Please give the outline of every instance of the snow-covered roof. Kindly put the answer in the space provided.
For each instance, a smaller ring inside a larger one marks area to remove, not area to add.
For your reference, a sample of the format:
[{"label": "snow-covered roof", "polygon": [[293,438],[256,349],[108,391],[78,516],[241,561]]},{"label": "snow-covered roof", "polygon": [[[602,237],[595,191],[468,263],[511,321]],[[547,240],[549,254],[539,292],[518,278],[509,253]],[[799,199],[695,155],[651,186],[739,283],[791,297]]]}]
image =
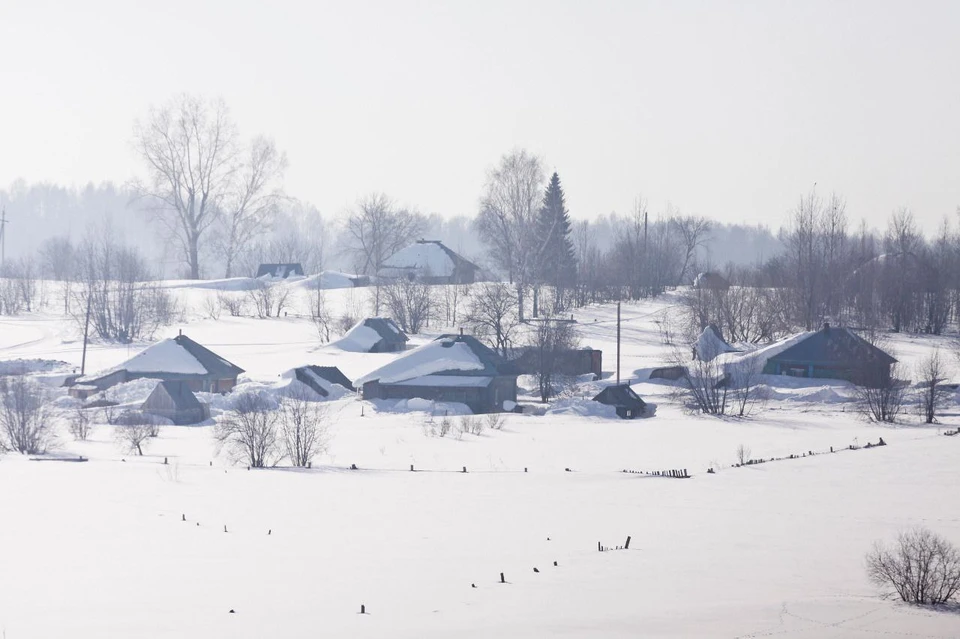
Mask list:
[{"label": "snow-covered roof", "polygon": [[382,275],[387,276],[396,275],[404,271],[416,270],[435,277],[449,277],[454,275],[458,267],[463,265],[472,266],[474,265],[438,241],[421,240],[402,249],[390,257],[384,262]]},{"label": "snow-covered roof", "polygon": [[146,349],[118,367],[132,373],[163,372],[187,375],[203,375],[207,373],[207,369],[183,347],[172,338],[163,340]]},{"label": "snow-covered roof", "polygon": [[713,325],[708,325],[703,330],[694,344],[698,358],[704,361],[711,361],[719,355],[725,353],[737,351],[723,339]]},{"label": "snow-covered roof", "polygon": [[815,334],[814,331],[799,333],[764,347],[744,353],[731,353],[721,354],[718,358],[727,372],[748,367],[757,371],[761,371],[768,359],[777,355]]},{"label": "snow-covered roof", "polygon": [[436,375],[427,375],[394,383],[399,386],[419,386],[442,387],[473,388],[482,388],[487,386],[495,379],[491,376],[478,376],[446,375],[438,374]]},{"label": "snow-covered roof", "polygon": [[339,339],[330,345],[342,350],[352,352],[370,352],[376,344],[383,340],[394,343],[398,342],[405,343],[409,340],[404,332],[398,327],[394,321],[388,318],[367,318],[359,322]]},{"label": "snow-covered roof", "polygon": [[437,340],[423,345],[405,354],[376,370],[356,380],[358,386],[377,379],[382,383],[395,383],[444,372],[457,371],[465,372],[474,371],[483,371],[486,366],[467,343],[450,340]]}]

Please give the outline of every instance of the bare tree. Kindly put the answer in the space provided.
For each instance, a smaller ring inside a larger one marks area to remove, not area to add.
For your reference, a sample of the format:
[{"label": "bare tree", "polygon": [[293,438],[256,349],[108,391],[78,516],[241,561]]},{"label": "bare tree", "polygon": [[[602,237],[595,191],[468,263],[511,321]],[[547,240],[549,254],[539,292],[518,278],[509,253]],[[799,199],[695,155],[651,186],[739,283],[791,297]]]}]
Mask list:
[{"label": "bare tree", "polygon": [[[376,277],[380,272],[385,261],[395,253],[412,242],[423,232],[424,220],[421,215],[397,207],[389,197],[382,193],[374,193],[360,200],[354,209],[347,217],[346,228],[349,240],[348,250],[355,260],[356,270],[360,273]],[[380,290],[377,284],[374,313],[379,313],[380,301]]]},{"label": "bare tree", "polygon": [[733,406],[738,417],[745,417],[762,407],[768,395],[760,385],[762,370],[762,362],[754,358],[747,357],[732,363],[726,367],[726,374],[722,383],[729,385]]},{"label": "bare tree", "polygon": [[429,322],[434,313],[434,301],[432,295],[431,287],[420,281],[404,277],[400,277],[393,280],[385,289],[386,304],[391,316],[405,332],[413,334],[419,333],[424,326]]},{"label": "bare tree", "polygon": [[63,287],[64,314],[69,313],[70,292],[71,284],[74,280],[76,267],[76,260],[75,247],[68,236],[56,236],[47,239],[41,246],[39,252],[41,263],[41,271],[49,278],[62,283]]},{"label": "bare tree", "polygon": [[925,528],[919,528],[900,533],[894,546],[889,548],[878,542],[866,558],[867,575],[872,582],[881,587],[893,587],[902,601],[915,604],[944,604],[954,599],[960,590],[960,551],[946,539]]},{"label": "bare tree", "polygon": [[519,324],[518,298],[508,285],[500,282],[477,285],[470,299],[464,322],[476,336],[486,340],[492,348],[500,352],[504,357],[508,356],[513,336]]},{"label": "bare tree", "polygon": [[315,457],[325,452],[329,443],[329,415],[325,406],[318,402],[311,401],[303,384],[292,384],[281,399],[280,428],[286,453],[292,464],[297,467],[308,467]]},{"label": "bare tree", "polygon": [[743,444],[739,444],[736,450],[736,456],[737,464],[741,466],[745,465],[751,460],[751,456],[752,452],[750,448]]},{"label": "bare tree", "polygon": [[532,282],[537,257],[544,242],[544,238],[537,238],[536,222],[546,181],[541,159],[523,150],[517,150],[503,156],[498,166],[490,172],[481,200],[480,212],[476,222],[480,237],[489,246],[491,260],[508,276],[511,283],[516,286],[519,318],[523,322],[525,293]]},{"label": "bare tree", "polygon": [[68,427],[71,435],[78,441],[86,441],[91,433],[93,427],[91,417],[87,409],[78,406],[70,415],[68,423]]},{"label": "bare tree", "polygon": [[892,364],[890,374],[870,373],[866,372],[862,373],[854,380],[856,384],[856,392],[860,413],[870,421],[892,423],[902,411],[905,398],[907,383],[897,377],[899,369],[898,364]]},{"label": "bare tree", "polygon": [[242,393],[233,400],[231,412],[218,422],[215,428],[214,435],[221,447],[226,447],[235,462],[246,462],[250,467],[261,468],[274,465],[282,459],[283,454],[278,427],[279,414],[272,402],[256,393]]},{"label": "bare tree", "polygon": [[253,306],[258,318],[263,319],[274,316],[279,317],[286,307],[290,292],[289,288],[280,282],[274,283],[263,280],[256,280],[255,284],[247,291],[247,296]]},{"label": "bare tree", "polygon": [[539,321],[530,333],[530,340],[528,346],[534,353],[535,373],[538,383],[538,391],[541,399],[544,403],[557,394],[556,382],[560,372],[562,357],[577,346],[579,340],[576,329],[572,322],[554,318],[546,318]]},{"label": "bare tree", "polygon": [[678,216],[669,220],[681,238],[683,253],[683,262],[678,275],[677,284],[682,284],[688,282],[689,269],[695,262],[697,255],[697,251],[707,243],[709,239],[711,227],[710,221],[703,217],[689,216]]},{"label": "bare tree", "polygon": [[53,442],[55,437],[46,392],[40,384],[23,375],[16,375],[7,377],[0,377],[0,447],[26,454],[43,454]]},{"label": "bare tree", "polygon": [[936,423],[942,405],[949,399],[950,391],[943,385],[947,381],[948,369],[941,356],[939,349],[935,350],[919,362],[916,372],[918,380],[920,413],[926,424]]},{"label": "bare tree", "polygon": [[182,95],[158,109],[153,109],[145,121],[135,124],[134,143],[147,169],[147,181],[136,185],[138,191],[178,243],[191,279],[199,279],[202,244],[207,232],[222,214],[226,214],[228,239],[225,244],[231,257],[262,228],[279,195],[272,185],[281,177],[286,165],[285,159],[269,141],[259,138],[254,140],[246,157],[240,150],[238,133],[222,100],[206,102],[197,97]]},{"label": "bare tree", "polygon": [[142,456],[147,443],[155,434],[157,427],[141,416],[135,417],[128,414],[121,419],[122,423],[115,425],[114,434],[116,441],[122,450]]},{"label": "bare tree", "polygon": [[683,356],[681,349],[674,349],[673,365],[679,367],[683,372],[680,380],[682,385],[680,394],[689,410],[711,415],[725,415],[728,408],[730,388],[722,362],[720,358],[709,360],[700,359],[688,360]]}]

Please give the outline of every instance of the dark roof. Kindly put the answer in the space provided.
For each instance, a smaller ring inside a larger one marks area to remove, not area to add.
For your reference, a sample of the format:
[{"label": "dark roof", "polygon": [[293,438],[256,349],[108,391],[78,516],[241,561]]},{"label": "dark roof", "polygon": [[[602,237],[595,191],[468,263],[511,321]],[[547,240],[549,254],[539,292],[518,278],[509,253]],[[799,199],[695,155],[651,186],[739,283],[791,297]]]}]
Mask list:
[{"label": "dark roof", "polygon": [[722,289],[729,288],[730,284],[728,280],[720,274],[713,272],[701,272],[696,277],[693,284],[693,288],[706,289]]},{"label": "dark roof", "polygon": [[303,370],[308,370],[318,377],[332,384],[337,384],[351,391],[355,390],[351,381],[342,373],[338,367],[332,366],[325,366],[309,365],[295,369],[298,380],[306,384],[323,396],[327,395],[326,390],[315,388],[309,376],[300,374]]},{"label": "dark roof", "polygon": [[825,325],[822,329],[769,359],[774,362],[802,362],[810,364],[843,365],[894,364],[897,360],[882,350],[871,344],[848,328]]},{"label": "dark roof", "polygon": [[174,338],[177,344],[189,352],[208,372],[209,376],[218,379],[235,378],[245,371],[182,334]]},{"label": "dark roof", "polygon": [[145,406],[149,405],[153,396],[162,390],[173,399],[174,406],[178,410],[187,410],[199,408],[201,404],[189,387],[188,383],[181,381],[171,381],[167,380],[159,383],[143,405]]},{"label": "dark roof", "polygon": [[446,334],[434,339],[435,342],[447,343],[451,345],[457,342],[467,345],[483,365],[483,369],[471,370],[458,370],[442,371],[432,374],[439,375],[472,376],[513,376],[521,374],[518,368],[513,362],[508,360],[473,336],[454,334]]},{"label": "dark roof", "polygon": [[403,344],[407,342],[409,338],[407,336],[392,319],[388,318],[374,317],[376,318],[368,318],[364,320],[363,325],[376,331],[384,341],[392,343],[399,343]]},{"label": "dark roof", "polygon": [[303,269],[300,263],[288,263],[266,264],[259,264],[256,277],[258,278],[266,276],[284,278],[290,277],[292,275],[304,275]]},{"label": "dark roof", "polygon": [[646,403],[632,389],[629,385],[625,384],[608,386],[592,399],[602,404],[631,409],[645,409]]}]

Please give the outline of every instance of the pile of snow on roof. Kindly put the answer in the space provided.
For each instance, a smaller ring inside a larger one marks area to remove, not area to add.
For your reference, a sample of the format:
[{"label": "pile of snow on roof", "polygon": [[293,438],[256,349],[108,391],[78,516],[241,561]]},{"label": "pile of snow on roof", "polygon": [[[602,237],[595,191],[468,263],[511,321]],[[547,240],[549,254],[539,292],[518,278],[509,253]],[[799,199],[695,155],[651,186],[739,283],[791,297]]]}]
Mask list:
[{"label": "pile of snow on roof", "polygon": [[408,269],[422,270],[432,276],[441,277],[448,277],[453,275],[456,265],[448,253],[437,242],[418,242],[398,251],[384,262],[385,275],[389,275],[391,269],[403,270]]},{"label": "pile of snow on roof", "polygon": [[358,379],[355,383],[359,386],[368,382],[378,380],[382,383],[395,383],[444,372],[459,371],[467,372],[484,370],[484,365],[468,344],[452,339],[435,340],[410,351],[378,369]]}]

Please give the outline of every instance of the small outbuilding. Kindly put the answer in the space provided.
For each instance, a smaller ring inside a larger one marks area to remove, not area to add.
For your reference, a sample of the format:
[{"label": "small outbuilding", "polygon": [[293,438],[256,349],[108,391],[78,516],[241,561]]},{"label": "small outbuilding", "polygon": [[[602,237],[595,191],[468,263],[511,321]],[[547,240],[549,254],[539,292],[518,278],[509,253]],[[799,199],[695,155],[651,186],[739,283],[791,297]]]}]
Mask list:
[{"label": "small outbuilding", "polygon": [[[602,375],[602,351],[591,348],[565,350],[557,354],[555,373],[568,376],[575,376],[592,374],[595,380],[599,380]],[[514,359],[510,360],[517,366],[521,374],[536,374],[539,367],[539,357],[536,347],[527,347],[520,350]]]},{"label": "small outbuilding", "polygon": [[304,271],[300,263],[278,263],[276,264],[260,264],[257,271],[256,278],[268,277],[273,278],[284,279],[295,276],[304,276]]},{"label": "small outbuilding", "polygon": [[635,419],[644,416],[646,412],[646,402],[627,384],[606,386],[593,400],[605,405],[615,406],[618,417],[624,419]]},{"label": "small outbuilding", "polygon": [[730,283],[726,278],[719,274],[714,272],[702,272],[698,274],[693,283],[694,289],[707,290],[726,290],[730,288]]},{"label": "small outbuilding", "polygon": [[841,327],[832,327],[826,322],[822,329],[796,338],[790,346],[768,357],[763,366],[762,373],[798,377],[840,379],[866,385],[880,384],[890,379],[891,366],[898,361],[890,355],[861,337],[849,328]]},{"label": "small outbuilding", "polygon": [[332,343],[333,346],[342,350],[353,352],[380,353],[404,351],[409,338],[391,318],[375,317],[365,319],[359,322],[347,332],[344,336]]},{"label": "small outbuilding", "polygon": [[382,367],[362,377],[356,382],[362,389],[364,399],[405,399],[420,398],[433,401],[465,404],[475,413],[511,411],[516,404],[518,371],[514,365],[471,335],[443,335],[435,340],[410,351]]},{"label": "small outbuilding", "polygon": [[332,386],[339,386],[347,391],[354,392],[355,388],[350,380],[336,366],[324,366],[310,365],[295,368],[292,372],[295,379],[308,387],[321,397],[325,398],[330,397]]},{"label": "small outbuilding", "polygon": [[171,420],[174,424],[181,425],[196,424],[202,422],[210,417],[209,406],[199,401],[186,382],[180,381],[161,381],[155,388],[141,407],[141,412]]}]

